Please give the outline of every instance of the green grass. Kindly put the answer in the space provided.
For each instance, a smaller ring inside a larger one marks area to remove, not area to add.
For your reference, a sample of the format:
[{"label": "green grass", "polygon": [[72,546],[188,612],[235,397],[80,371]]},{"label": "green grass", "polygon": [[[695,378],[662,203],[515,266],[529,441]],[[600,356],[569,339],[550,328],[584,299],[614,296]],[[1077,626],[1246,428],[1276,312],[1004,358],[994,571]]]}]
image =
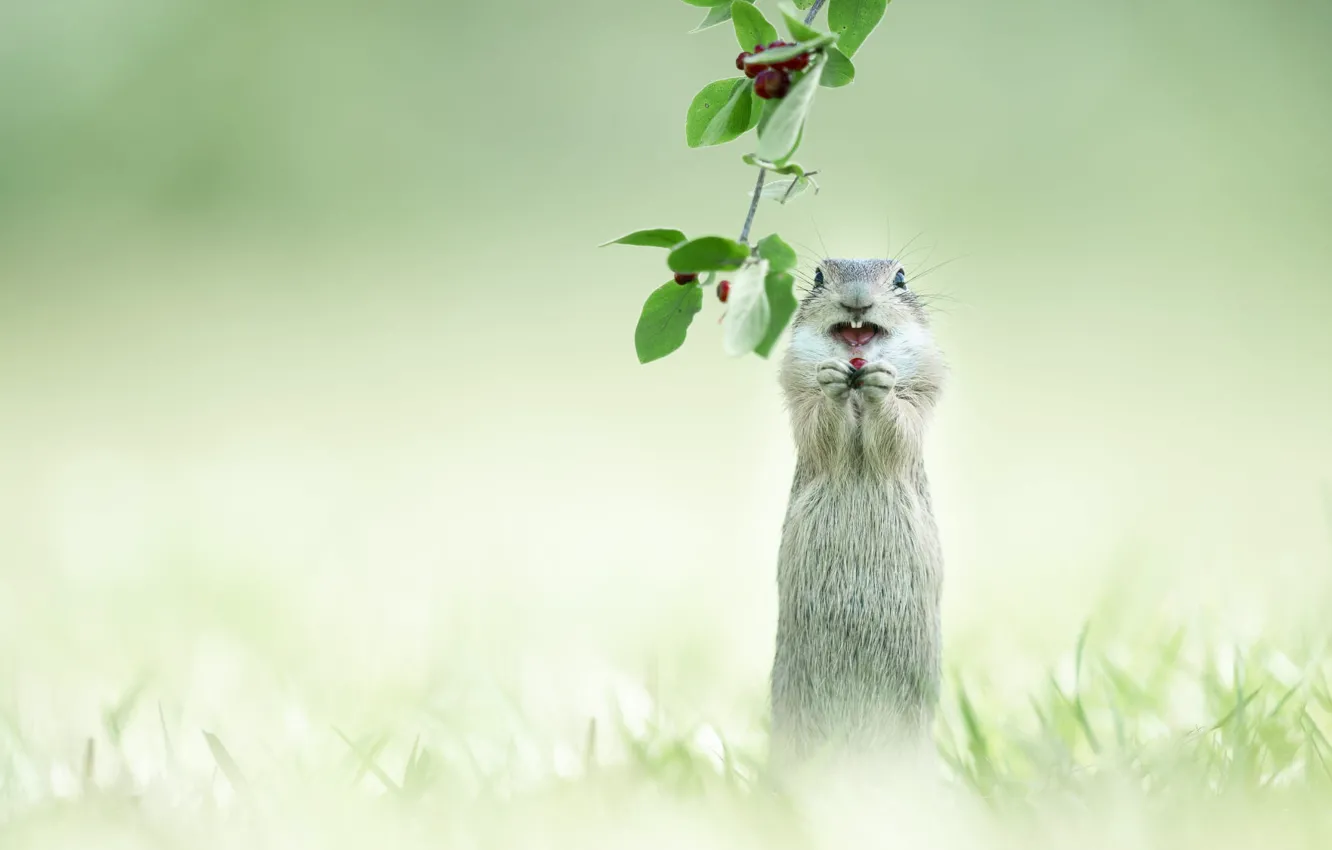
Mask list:
[{"label": "green grass", "polygon": [[[260,834],[275,846],[396,846],[499,847],[658,843],[664,846],[783,847],[845,846],[799,799],[781,799],[763,783],[765,745],[761,706],[746,727],[718,728],[654,699],[638,714],[590,720],[576,735],[542,736],[512,699],[503,725],[474,722],[480,715],[494,721],[502,698],[472,716],[444,709],[431,696],[389,717],[310,729],[299,744],[283,743],[276,716],[272,728],[199,729],[175,719],[144,681],[108,703],[99,729],[66,749],[25,739],[22,717],[0,718],[0,848],[83,846],[91,833],[106,846],[254,846]],[[914,843],[884,823],[873,828],[891,846],[1332,847],[1332,661],[1321,645],[1232,647],[1200,642],[1181,629],[1171,633],[1106,636],[1088,630],[1037,688],[1018,699],[1006,694],[1006,674],[958,666],[949,676],[935,735],[944,770],[934,793],[977,814],[962,839],[950,817],[913,833]],[[858,811],[872,826],[880,811],[868,803]]]}]

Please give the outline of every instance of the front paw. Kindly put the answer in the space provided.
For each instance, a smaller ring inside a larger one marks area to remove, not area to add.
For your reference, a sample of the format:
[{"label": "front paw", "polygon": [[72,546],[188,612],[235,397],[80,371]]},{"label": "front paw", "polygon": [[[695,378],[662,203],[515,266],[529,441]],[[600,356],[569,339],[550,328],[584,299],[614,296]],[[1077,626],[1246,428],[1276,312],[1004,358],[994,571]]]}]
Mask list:
[{"label": "front paw", "polygon": [[876,362],[865,365],[856,375],[853,382],[853,387],[860,390],[868,401],[875,403],[879,403],[885,400],[893,391],[897,382],[897,371],[891,364],[882,362]]},{"label": "front paw", "polygon": [[828,398],[835,400],[843,400],[851,389],[851,379],[856,370],[847,362],[843,360],[828,360],[823,362],[817,367],[816,374],[819,387]]}]

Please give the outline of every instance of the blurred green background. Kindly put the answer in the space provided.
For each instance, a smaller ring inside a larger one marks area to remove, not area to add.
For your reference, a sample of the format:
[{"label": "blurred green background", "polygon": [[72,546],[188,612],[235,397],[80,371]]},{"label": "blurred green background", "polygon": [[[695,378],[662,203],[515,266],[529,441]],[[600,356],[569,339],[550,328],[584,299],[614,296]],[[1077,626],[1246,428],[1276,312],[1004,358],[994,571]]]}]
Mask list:
[{"label": "blurred green background", "polygon": [[[793,457],[772,362],[724,358],[711,301],[681,353],[645,368],[635,363],[631,333],[643,298],[666,278],[659,253],[596,245],[638,226],[738,234],[753,173],[739,161],[747,142],[701,151],[684,147],[683,112],[698,87],[732,73],[736,44],[727,26],[687,36],[702,12],[672,0],[488,3],[108,0],[4,1],[0,34],[0,656],[4,667],[79,706],[153,668],[194,701],[202,725],[228,705],[236,652],[365,700],[468,665],[549,679],[549,706],[598,698],[604,671],[662,662],[761,699],[775,618],[774,561]],[[1332,455],[1332,109],[1332,5],[1316,2],[898,2],[860,55],[855,86],[821,92],[801,161],[820,170],[821,194],[759,211],[756,234],[779,231],[806,254],[875,256],[902,251],[928,291],[955,375],[929,447],[948,559],[947,632],[954,658],[1012,660],[1017,650],[1065,645],[1107,595],[1129,621],[1214,617],[1241,634],[1316,623],[1329,604]]]}]

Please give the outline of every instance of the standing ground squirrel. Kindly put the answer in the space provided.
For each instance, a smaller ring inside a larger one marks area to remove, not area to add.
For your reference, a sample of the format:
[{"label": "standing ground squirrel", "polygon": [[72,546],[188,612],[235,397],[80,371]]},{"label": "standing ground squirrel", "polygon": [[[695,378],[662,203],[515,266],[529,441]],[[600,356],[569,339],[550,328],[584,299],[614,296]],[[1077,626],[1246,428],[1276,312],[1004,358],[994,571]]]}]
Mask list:
[{"label": "standing ground squirrel", "polygon": [[868,755],[895,744],[918,744],[927,736],[940,683],[940,610],[942,559],[923,460],[922,441],[946,371],[922,305],[908,287],[905,272],[898,262],[881,260],[829,260],[821,263],[813,287],[798,309],[780,377],[799,452],[778,562],[779,620],[771,688],[774,763],[801,761],[829,749],[833,754]]}]

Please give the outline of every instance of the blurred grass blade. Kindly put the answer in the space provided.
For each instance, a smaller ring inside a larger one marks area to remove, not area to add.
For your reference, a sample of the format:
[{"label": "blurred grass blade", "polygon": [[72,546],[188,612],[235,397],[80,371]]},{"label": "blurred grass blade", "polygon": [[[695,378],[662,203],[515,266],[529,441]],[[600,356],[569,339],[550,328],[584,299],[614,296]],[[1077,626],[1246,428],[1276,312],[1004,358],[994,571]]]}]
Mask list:
[{"label": "blurred grass blade", "polygon": [[1247,705],[1262,691],[1264,686],[1260,685],[1246,695],[1242,695],[1237,698],[1233,707],[1219,720],[1211,727],[1211,731],[1219,731],[1236,720],[1236,726],[1242,726],[1244,722],[1244,711]]},{"label": "blurred grass blade", "polygon": [[157,706],[159,723],[163,739],[166,758],[170,761],[174,761],[174,749],[165,718],[162,703],[158,699]]},{"label": "blurred grass blade", "polygon": [[992,763],[990,744],[977,715],[973,704],[964,686],[959,683],[958,688],[959,710],[961,714],[967,736],[968,749],[977,772],[977,778],[983,782],[982,793],[987,792],[994,782],[995,773]]},{"label": "blurred grass blade", "polygon": [[91,737],[87,739],[84,756],[83,771],[83,780],[85,793],[92,789],[94,784],[95,768],[95,740]]},{"label": "blurred grass blade", "polygon": [[1302,689],[1304,682],[1300,681],[1288,689],[1286,693],[1282,696],[1268,714],[1269,718],[1273,718],[1277,717],[1288,701],[1298,692]]},{"label": "blurred grass blade", "polygon": [[1312,751],[1327,778],[1332,781],[1332,772],[1324,755],[1324,750],[1332,750],[1326,738],[1306,710],[1301,717],[1301,726],[1305,731],[1308,748]]},{"label": "blurred grass blade", "polygon": [[368,751],[363,750],[337,727],[332,727],[335,734],[354,752],[360,757],[363,769],[367,769],[374,774],[379,781],[391,792],[399,795],[403,789],[395,782],[380,768],[375,759],[382,748],[382,743]]},{"label": "blurred grass blade", "polygon": [[585,735],[584,756],[584,772],[590,774],[596,766],[597,723],[595,716],[589,719],[587,730]]},{"label": "blurred grass blade", "polygon": [[239,767],[219,738],[205,729],[202,733],[216,764],[233,788],[238,792],[244,789],[247,783],[244,776]]},{"label": "blurred grass blade", "polygon": [[1084,622],[1084,624],[1079,634],[1075,648],[1075,659],[1074,682],[1075,692],[1080,689],[1084,655],[1090,627],[1090,619]]},{"label": "blurred grass blade", "polygon": [[149,681],[147,677],[141,677],[121,698],[118,702],[104,713],[103,722],[111,743],[118,746],[121,741],[124,729]]}]

